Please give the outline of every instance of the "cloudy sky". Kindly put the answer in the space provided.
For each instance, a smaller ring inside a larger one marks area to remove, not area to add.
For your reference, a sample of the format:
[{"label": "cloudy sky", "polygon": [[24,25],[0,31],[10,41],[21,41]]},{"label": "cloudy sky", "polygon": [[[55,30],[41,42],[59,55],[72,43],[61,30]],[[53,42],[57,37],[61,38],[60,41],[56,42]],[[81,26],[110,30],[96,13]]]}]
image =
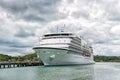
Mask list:
[{"label": "cloudy sky", "polygon": [[94,53],[95,55],[120,56],[120,0],[0,0],[0,53],[12,55],[21,55],[34,52],[33,49],[32,51],[33,46],[37,45],[41,36],[42,35],[46,33],[58,32],[57,28],[58,26],[58,29],[64,29],[64,31],[68,32],[72,32],[78,35],[84,36],[84,38],[88,40],[92,45],[94,49]]}]

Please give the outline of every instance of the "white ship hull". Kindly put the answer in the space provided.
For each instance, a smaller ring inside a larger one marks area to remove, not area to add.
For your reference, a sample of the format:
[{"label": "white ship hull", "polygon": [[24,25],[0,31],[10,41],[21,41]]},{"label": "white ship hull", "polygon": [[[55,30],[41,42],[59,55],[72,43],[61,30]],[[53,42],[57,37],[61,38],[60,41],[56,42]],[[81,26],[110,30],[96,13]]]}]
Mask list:
[{"label": "white ship hull", "polygon": [[58,65],[71,65],[86,64],[93,64],[94,63],[93,58],[93,56],[89,57],[84,56],[79,54],[76,54],[75,52],[63,49],[55,48],[35,48],[34,50],[36,51],[38,56],[42,61],[45,66]]}]

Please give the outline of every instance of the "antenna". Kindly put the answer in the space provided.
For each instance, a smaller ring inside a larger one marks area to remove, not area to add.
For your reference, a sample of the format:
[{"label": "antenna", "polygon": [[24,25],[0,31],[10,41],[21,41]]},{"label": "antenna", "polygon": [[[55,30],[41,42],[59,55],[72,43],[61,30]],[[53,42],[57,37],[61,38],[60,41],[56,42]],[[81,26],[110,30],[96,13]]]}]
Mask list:
[{"label": "antenna", "polygon": [[62,29],[61,27],[61,32],[64,32],[64,30],[63,30],[65,26],[65,23]]}]

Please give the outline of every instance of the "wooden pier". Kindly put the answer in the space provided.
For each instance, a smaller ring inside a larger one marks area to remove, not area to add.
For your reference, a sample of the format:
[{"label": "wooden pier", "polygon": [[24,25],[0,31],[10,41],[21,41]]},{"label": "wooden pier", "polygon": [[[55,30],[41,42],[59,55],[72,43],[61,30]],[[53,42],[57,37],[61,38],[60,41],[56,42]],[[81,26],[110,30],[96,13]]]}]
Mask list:
[{"label": "wooden pier", "polygon": [[38,62],[21,62],[17,63],[11,62],[3,62],[5,63],[0,63],[0,69],[6,68],[10,68],[21,67],[34,66],[44,65],[42,63]]}]

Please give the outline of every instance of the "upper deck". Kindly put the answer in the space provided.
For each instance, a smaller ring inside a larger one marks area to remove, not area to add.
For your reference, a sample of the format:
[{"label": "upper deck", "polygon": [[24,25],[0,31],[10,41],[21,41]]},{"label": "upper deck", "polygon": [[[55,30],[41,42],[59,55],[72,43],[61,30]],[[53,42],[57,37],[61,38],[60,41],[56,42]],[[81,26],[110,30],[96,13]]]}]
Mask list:
[{"label": "upper deck", "polygon": [[71,33],[54,33],[50,34],[47,34],[43,36],[44,40],[46,38],[53,38],[64,37],[62,38],[67,37],[75,37],[75,35]]}]

